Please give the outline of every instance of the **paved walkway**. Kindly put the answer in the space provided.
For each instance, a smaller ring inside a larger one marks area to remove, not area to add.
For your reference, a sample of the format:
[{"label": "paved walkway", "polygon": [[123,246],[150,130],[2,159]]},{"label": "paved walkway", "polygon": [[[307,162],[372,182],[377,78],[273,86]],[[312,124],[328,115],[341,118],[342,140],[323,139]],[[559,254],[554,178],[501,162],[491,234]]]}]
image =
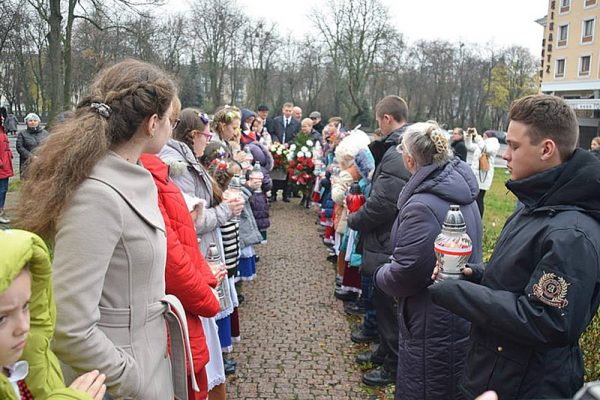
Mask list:
[{"label": "paved walkway", "polygon": [[[315,211],[300,208],[297,198],[291,203],[275,202],[271,210],[271,225],[267,246],[256,246],[261,259],[257,266],[258,277],[253,282],[244,282],[240,292],[244,294],[245,300],[240,309],[242,342],[234,345],[232,356],[238,363],[236,374],[229,377],[227,385],[228,398],[233,400],[244,399],[329,399],[333,400],[386,398],[381,393],[366,389],[361,383],[361,371],[353,361],[357,351],[366,349],[366,345],[355,345],[349,340],[351,324],[343,311],[343,304],[333,297],[335,269],[334,265],[326,261],[327,251],[318,235]],[[17,206],[17,193],[9,193],[6,207]],[[0,229],[8,227],[0,223]],[[354,324],[359,318],[353,318]]]},{"label": "paved walkway", "polygon": [[245,282],[240,292],[244,294],[245,300],[240,309],[240,317],[242,342],[234,346],[233,356],[238,366],[236,374],[230,377],[227,385],[230,399],[364,399],[370,397],[361,387],[359,370],[353,361],[355,352],[350,343],[350,328],[341,303],[333,297],[335,268],[326,259],[327,251],[320,241],[315,223],[316,213],[299,207],[297,198],[291,203],[275,202],[271,210],[271,224],[267,246],[257,246],[260,261],[257,266],[257,279],[251,282]]}]

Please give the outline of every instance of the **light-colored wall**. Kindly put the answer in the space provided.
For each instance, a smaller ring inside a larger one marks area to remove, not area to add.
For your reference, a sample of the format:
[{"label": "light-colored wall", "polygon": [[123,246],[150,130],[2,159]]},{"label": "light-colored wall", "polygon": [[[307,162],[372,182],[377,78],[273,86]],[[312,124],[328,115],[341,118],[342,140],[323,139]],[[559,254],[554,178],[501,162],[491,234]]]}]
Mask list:
[{"label": "light-colored wall", "polygon": [[[546,26],[544,32],[545,42],[542,84],[563,83],[578,83],[588,81],[597,81],[600,77],[600,0],[596,0],[596,4],[585,9],[586,0],[571,0],[569,12],[560,13],[561,0],[555,0],[549,0]],[[593,40],[588,43],[582,43],[583,21],[595,17]],[[591,55],[590,73],[587,77],[579,76],[580,62],[580,56]],[[559,31],[559,26],[569,24],[567,42],[566,46],[558,47]],[[557,59],[565,58],[565,73],[563,78],[555,78]],[[556,6],[553,11],[550,4],[555,1]],[[552,43],[552,51],[548,51],[548,43]],[[554,22],[553,30],[549,31],[551,22]],[[548,40],[550,31],[552,34],[552,42]],[[548,54],[552,55],[548,64]],[[551,66],[548,74],[547,65]],[[554,19],[551,18],[554,11]]]}]

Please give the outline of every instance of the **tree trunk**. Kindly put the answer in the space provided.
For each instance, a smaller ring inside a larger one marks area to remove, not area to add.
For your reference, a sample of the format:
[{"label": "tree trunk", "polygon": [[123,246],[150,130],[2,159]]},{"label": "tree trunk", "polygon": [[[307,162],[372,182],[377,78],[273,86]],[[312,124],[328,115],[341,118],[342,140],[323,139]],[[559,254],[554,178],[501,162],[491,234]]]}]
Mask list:
[{"label": "tree trunk", "polygon": [[49,0],[50,8],[50,14],[48,20],[50,30],[47,36],[48,42],[48,52],[49,74],[47,82],[49,82],[50,105],[49,120],[52,120],[63,108],[63,98],[62,94],[63,88],[63,79],[62,68],[63,64],[61,48],[61,23],[62,17],[61,15],[60,0]]},{"label": "tree trunk", "polygon": [[[64,51],[63,57],[64,67],[64,77],[63,100],[64,107],[70,109],[72,105],[72,49],[71,44],[73,23],[75,18],[74,13],[75,6],[77,2],[76,0],[69,0],[69,4],[66,27],[65,28]],[[61,109],[60,111],[65,111]]]}]

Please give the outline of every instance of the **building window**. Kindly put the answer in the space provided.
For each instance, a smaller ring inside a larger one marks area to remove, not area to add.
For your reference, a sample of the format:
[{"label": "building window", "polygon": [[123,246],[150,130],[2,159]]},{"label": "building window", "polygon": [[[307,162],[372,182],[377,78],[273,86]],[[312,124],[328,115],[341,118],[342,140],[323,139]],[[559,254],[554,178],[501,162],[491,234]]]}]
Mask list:
[{"label": "building window", "polygon": [[593,19],[584,20],[582,26],[582,36],[581,40],[582,44],[592,43],[594,38],[595,18],[591,18]]},{"label": "building window", "polygon": [[580,64],[579,69],[579,76],[588,76],[590,75],[591,61],[591,57],[592,56],[589,55],[585,56],[581,56],[579,64]]},{"label": "building window", "polygon": [[570,5],[571,1],[569,0],[560,0],[560,5],[559,14],[563,14],[569,12],[570,10]]},{"label": "building window", "polygon": [[555,69],[555,78],[563,78],[565,74],[565,59],[558,59],[556,60]]},{"label": "building window", "polygon": [[568,25],[563,25],[559,26],[557,40],[557,47],[563,47],[567,45],[568,35],[568,29],[569,25],[567,24]]},{"label": "building window", "polygon": [[595,6],[597,4],[597,0],[585,0],[584,2],[584,6],[585,8],[589,8]]}]

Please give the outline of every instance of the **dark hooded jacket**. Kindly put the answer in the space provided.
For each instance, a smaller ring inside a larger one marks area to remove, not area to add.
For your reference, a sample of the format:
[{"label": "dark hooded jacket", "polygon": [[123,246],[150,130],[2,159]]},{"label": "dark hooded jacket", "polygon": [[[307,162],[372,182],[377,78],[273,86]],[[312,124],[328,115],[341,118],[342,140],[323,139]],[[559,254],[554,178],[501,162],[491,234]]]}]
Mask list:
[{"label": "dark hooded jacket", "polygon": [[254,192],[249,200],[253,215],[256,221],[257,226],[260,231],[266,231],[270,226],[270,222],[269,207],[266,195],[264,192],[259,192],[261,193]]},{"label": "dark hooded jacket", "polygon": [[388,295],[398,298],[399,347],[396,386],[396,399],[408,400],[449,399],[462,399],[457,387],[463,368],[470,325],[467,321],[432,303],[427,287],[432,284],[431,275],[436,263],[434,241],[439,234],[450,205],[459,205],[466,222],[467,231],[473,242],[473,251],[470,262],[480,262],[482,258],[482,229],[480,215],[475,201],[479,191],[477,180],[467,164],[456,158],[441,166],[431,165],[420,168],[406,184],[397,202],[399,213],[392,230],[391,242],[394,248],[390,261],[376,272],[374,281],[376,286]]},{"label": "dark hooded jacket", "polygon": [[506,222],[479,284],[465,280],[444,282],[429,287],[433,301],[472,322],[470,347],[461,388],[468,398],[473,398],[487,389],[496,390],[501,400],[570,398],[582,386],[584,369],[581,350],[577,342],[596,313],[600,298],[600,165],[589,152],[577,148],[571,159],[559,166],[518,181],[508,181],[507,188],[514,193],[522,204]]},{"label": "dark hooded jacket", "polygon": [[362,260],[361,273],[372,274],[376,268],[387,262],[393,250],[390,240],[390,232],[398,211],[396,205],[400,192],[410,177],[410,173],[405,169],[401,154],[396,150],[396,145],[400,143],[403,134],[408,124],[394,131],[383,141],[373,142],[370,147],[375,159],[376,168],[373,176],[370,195],[365,204],[356,212],[348,216],[348,227],[361,233],[360,250],[362,254]]}]

